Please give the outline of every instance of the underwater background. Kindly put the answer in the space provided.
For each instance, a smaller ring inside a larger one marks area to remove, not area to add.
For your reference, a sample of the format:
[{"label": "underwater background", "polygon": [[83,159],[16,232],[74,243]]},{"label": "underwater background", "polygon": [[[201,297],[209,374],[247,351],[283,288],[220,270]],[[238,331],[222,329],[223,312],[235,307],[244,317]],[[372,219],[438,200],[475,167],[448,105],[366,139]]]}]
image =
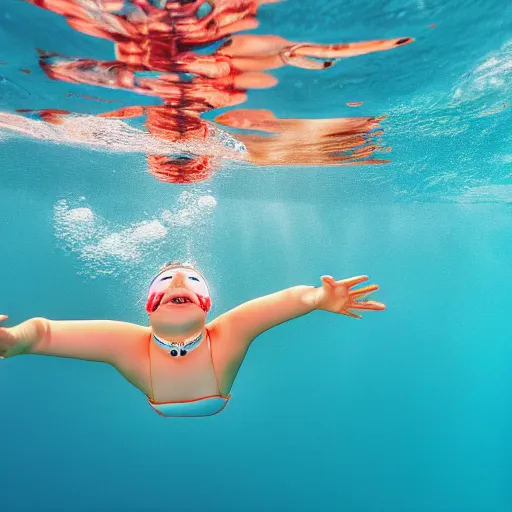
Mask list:
[{"label": "underwater background", "polygon": [[[280,82],[273,88],[250,91],[242,108],[271,110],[279,118],[386,117],[380,122],[390,162],[380,165],[319,166],[252,166],[229,160],[208,180],[186,185],[160,182],[147,172],[145,154],[40,140],[0,127],[0,312],[10,315],[9,326],[36,315],[52,319],[114,319],[145,324],[144,300],[148,281],[163,262],[173,259],[195,260],[212,285],[212,318],[246,300],[298,284],[319,285],[323,273],[339,279],[365,273],[381,287],[374,298],[387,304],[386,312],[365,314],[363,321],[317,311],[273,329],[255,340],[233,386],[231,401],[223,413],[210,418],[164,419],[152,412],[143,395],[106,364],[37,356],[18,357],[0,362],[0,453],[1,511],[261,511],[312,510],[355,512],[394,511],[507,512],[512,510],[512,134],[512,6],[495,0],[442,2],[438,0],[321,3],[303,0],[260,7],[258,34],[277,33],[286,38],[324,43],[412,36],[416,41],[400,49],[350,58],[321,73],[289,66],[270,71]],[[59,15],[21,1],[3,0],[0,22],[0,111],[53,108],[94,115],[107,107],[68,92],[104,97],[120,105],[158,105],[159,99],[129,92],[49,80],[38,65],[36,48],[109,59],[112,43],[75,32]],[[363,102],[357,109],[346,103]]]}]

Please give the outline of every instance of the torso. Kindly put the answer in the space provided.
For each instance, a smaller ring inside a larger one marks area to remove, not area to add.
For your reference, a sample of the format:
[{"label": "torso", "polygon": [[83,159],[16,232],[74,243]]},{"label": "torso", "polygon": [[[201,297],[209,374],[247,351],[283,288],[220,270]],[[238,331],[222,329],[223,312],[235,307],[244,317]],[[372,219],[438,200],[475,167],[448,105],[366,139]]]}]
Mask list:
[{"label": "torso", "polygon": [[218,333],[213,329],[207,329],[207,334],[211,340],[204,339],[200,346],[183,357],[173,357],[164,349],[156,344],[152,337],[150,328],[144,330],[144,336],[139,336],[133,350],[127,350],[121,360],[116,365],[117,370],[131,383],[152,400],[159,402],[168,402],[192,400],[208,396],[218,395],[227,396],[245,354],[237,354],[236,345],[222,340]]},{"label": "torso", "polygon": [[159,402],[164,401],[177,401],[190,400],[201,397],[219,394],[218,386],[211,355],[211,347],[208,339],[204,339],[198,347],[183,357],[174,358],[163,348],[157,345],[150,339],[148,348],[149,354],[148,369],[150,376],[151,395],[147,395],[152,399]]}]

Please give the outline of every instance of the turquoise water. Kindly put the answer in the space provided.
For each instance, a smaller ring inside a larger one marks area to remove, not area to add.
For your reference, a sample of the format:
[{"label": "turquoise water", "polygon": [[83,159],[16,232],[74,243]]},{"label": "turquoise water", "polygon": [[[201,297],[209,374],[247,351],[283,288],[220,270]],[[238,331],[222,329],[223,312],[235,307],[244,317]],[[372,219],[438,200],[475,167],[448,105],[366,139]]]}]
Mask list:
[{"label": "turquoise water", "polygon": [[[391,164],[341,167],[256,167],[227,162],[210,180],[187,186],[162,183],[146,172],[145,155],[36,141],[2,130],[0,210],[2,280],[0,312],[10,314],[10,325],[38,315],[53,319],[115,319],[145,324],[144,297],[147,282],[162,262],[172,259],[195,259],[211,282],[213,294],[212,318],[247,299],[298,284],[318,284],[322,273],[341,278],[367,273],[381,288],[374,297],[389,307],[384,313],[370,313],[361,321],[317,311],[267,332],[254,342],[232,390],[233,397],[223,414],[210,418],[166,420],[151,412],[143,396],[106,364],[27,355],[2,361],[0,372],[2,511],[30,510],[209,511],[314,510],[357,512],[392,511],[506,512],[512,508],[512,455],[510,298],[512,291],[512,159],[510,103],[512,43],[512,8],[496,2],[417,2],[339,3],[289,2],[261,8],[259,32],[318,42],[350,41],[409,36],[417,41],[401,49],[352,58],[322,73],[286,67],[271,72],[280,79],[275,88],[251,91],[243,108],[266,108],[281,117],[387,116],[382,125]],[[59,16],[24,3],[9,1],[0,21],[1,65],[0,111],[51,108],[93,114],[126,105],[158,104],[158,100],[125,92],[47,80],[38,67],[36,49],[109,59],[110,43],[73,32]],[[69,91],[116,100],[115,106],[66,95]],[[356,110],[346,102],[365,102]]]}]

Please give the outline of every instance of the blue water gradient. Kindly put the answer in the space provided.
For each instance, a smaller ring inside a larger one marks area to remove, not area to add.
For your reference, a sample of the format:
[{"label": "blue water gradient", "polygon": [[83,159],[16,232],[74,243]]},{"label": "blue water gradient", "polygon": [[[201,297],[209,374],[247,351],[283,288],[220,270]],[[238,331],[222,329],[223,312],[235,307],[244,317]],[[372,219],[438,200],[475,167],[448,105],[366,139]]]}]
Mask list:
[{"label": "blue water gradient", "polygon": [[[350,115],[385,115],[384,140],[394,148],[386,166],[331,168],[252,168],[228,165],[210,181],[187,188],[161,183],[145,172],[144,155],[109,153],[8,137],[0,146],[1,313],[9,313],[11,325],[36,315],[54,319],[114,319],[144,323],[143,298],[148,279],[163,261],[192,257],[213,284],[213,317],[248,299],[298,284],[319,284],[320,275],[328,273],[340,278],[366,273],[382,287],[374,297],[388,304],[387,312],[368,314],[361,322],[319,311],[268,331],[254,343],[236,381],[231,402],[221,415],[204,419],[163,419],[151,411],[143,396],[106,364],[36,356],[15,357],[0,363],[0,453],[1,511],[180,511],[509,512],[512,507],[512,351],[510,301],[512,294],[512,107],[499,108],[511,100],[512,8],[498,1],[475,2],[410,1],[317,3],[308,0],[263,7],[259,32],[318,42],[412,36],[418,40],[405,48],[349,60],[322,74],[287,68],[276,71],[280,84],[273,89],[251,93],[245,108],[267,108],[287,117],[338,117]],[[9,1],[0,21],[0,36],[9,66],[1,67],[0,110],[11,112],[18,108],[61,108],[95,114],[106,106],[64,95],[69,91],[100,95],[130,104],[150,104],[153,99],[49,81],[37,69],[36,46],[71,54],[109,58],[105,42],[72,32],[59,17],[23,3]],[[92,214],[102,227],[91,235],[94,243],[144,221],[164,223],[168,234],[144,245],[133,233],[133,244],[97,258],[87,248],[88,232],[80,221],[66,225],[67,213],[79,207]],[[201,198],[213,207],[186,210]],[[351,101],[365,101],[359,110],[345,106]],[[30,67],[33,75],[16,72],[16,67]],[[178,213],[165,225],[165,210]]]}]

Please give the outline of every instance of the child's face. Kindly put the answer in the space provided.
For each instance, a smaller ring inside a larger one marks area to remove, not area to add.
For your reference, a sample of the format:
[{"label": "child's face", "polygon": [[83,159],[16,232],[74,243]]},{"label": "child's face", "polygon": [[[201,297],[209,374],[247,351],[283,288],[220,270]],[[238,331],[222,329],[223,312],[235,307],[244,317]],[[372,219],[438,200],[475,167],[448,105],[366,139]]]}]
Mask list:
[{"label": "child's face", "polygon": [[191,331],[198,331],[204,327],[207,313],[210,307],[210,299],[207,285],[203,277],[194,270],[181,267],[175,267],[163,271],[154,279],[149,289],[146,310],[149,316],[151,326],[160,333],[170,335],[185,334]]}]

